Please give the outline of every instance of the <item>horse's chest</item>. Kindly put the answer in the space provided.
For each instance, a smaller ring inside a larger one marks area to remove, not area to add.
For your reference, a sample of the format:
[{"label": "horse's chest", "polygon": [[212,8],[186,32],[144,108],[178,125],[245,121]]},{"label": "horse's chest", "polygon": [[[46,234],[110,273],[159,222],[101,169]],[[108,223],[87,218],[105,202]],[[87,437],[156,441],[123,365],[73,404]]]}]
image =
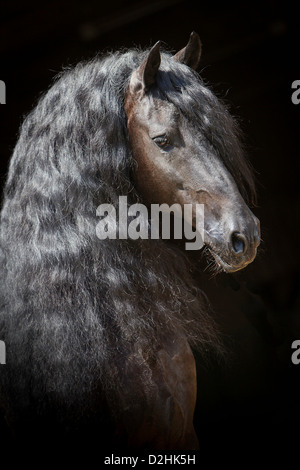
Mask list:
[{"label": "horse's chest", "polygon": [[157,353],[156,360],[147,370],[144,383],[139,380],[135,389],[124,391],[124,421],[130,444],[134,447],[168,448],[187,449],[194,449],[198,447],[197,439],[193,427],[193,417],[196,400],[196,371],[194,357],[186,339],[178,338],[174,341],[168,340]]}]

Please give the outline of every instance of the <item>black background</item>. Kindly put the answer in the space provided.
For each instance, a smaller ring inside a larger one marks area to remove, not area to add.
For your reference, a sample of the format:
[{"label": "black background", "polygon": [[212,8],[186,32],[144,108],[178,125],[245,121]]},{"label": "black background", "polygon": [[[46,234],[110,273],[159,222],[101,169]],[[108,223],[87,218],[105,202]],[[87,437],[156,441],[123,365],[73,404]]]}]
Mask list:
[{"label": "black background", "polygon": [[299,249],[299,188],[300,106],[292,105],[292,81],[299,79],[300,21],[293,3],[268,1],[254,2],[216,2],[168,0],[150,2],[141,0],[131,1],[112,0],[103,4],[100,0],[73,1],[69,0],[36,2],[1,1],[0,32],[0,79],[6,82],[7,104],[0,106],[0,147],[1,181],[3,186],[9,159],[15,144],[22,119],[32,108],[42,92],[49,87],[54,76],[64,67],[92,57],[99,52],[134,46],[148,47],[160,39],[174,52],[186,45],[191,30],[197,31],[203,43],[203,54],[200,72],[219,97],[223,98],[239,121],[245,136],[249,158],[256,172],[259,205],[252,210],[261,220],[263,242],[257,260],[244,271],[233,275],[220,275],[216,280],[199,274],[203,288],[210,299],[223,330],[230,339],[232,352],[226,364],[203,365],[198,355],[198,402],[195,417],[195,425],[200,438],[201,450],[211,445],[217,449],[221,446],[230,457],[243,446],[245,459],[259,448],[274,456],[284,443],[287,454],[297,434],[297,424],[300,419],[299,379],[300,367],[291,363],[291,342],[300,338]]}]

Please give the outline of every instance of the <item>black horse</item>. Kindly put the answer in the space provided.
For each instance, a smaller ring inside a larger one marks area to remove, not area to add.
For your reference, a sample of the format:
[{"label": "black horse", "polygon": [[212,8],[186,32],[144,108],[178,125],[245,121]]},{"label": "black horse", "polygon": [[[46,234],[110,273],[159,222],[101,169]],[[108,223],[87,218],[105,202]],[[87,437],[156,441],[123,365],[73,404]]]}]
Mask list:
[{"label": "black horse", "polygon": [[195,71],[201,55],[201,44],[198,35],[192,32],[188,45],[174,56],[160,52],[159,42],[151,50],[119,52],[78,65],[62,74],[24,121],[10,164],[1,216],[0,338],[6,345],[6,365],[1,365],[0,398],[7,422],[16,436],[82,436],[106,427],[105,445],[159,449],[196,449],[198,442],[192,425],[196,396],[196,372],[191,346],[206,354],[210,348],[221,355],[223,348],[204,295],[192,279],[188,260],[181,247],[161,239],[99,239],[96,234],[97,208],[101,203],[117,206],[119,195],[126,195],[128,206],[138,203],[194,204],[190,223],[197,229],[197,203],[204,204],[204,242],[214,259],[217,269],[235,271],[244,267],[254,259],[259,241],[259,223],[245,203],[254,197],[254,182],[240,143],[237,126],[224,106],[203,83]]}]

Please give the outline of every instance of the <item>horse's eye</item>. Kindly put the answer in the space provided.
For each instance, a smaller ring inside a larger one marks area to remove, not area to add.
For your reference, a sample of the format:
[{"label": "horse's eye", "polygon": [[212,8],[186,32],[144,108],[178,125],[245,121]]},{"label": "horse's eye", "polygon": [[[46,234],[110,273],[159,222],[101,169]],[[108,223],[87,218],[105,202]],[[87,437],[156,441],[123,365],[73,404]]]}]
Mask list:
[{"label": "horse's eye", "polygon": [[167,148],[170,144],[169,138],[165,135],[161,135],[163,136],[158,136],[153,138],[153,141],[161,148]]}]

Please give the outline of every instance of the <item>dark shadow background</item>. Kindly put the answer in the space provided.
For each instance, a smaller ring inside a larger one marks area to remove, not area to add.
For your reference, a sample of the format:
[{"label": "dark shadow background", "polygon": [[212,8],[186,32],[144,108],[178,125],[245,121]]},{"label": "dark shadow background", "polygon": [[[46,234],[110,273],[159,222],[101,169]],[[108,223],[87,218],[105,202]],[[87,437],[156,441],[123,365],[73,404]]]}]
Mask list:
[{"label": "dark shadow background", "polygon": [[226,364],[203,365],[198,356],[198,400],[195,422],[202,449],[212,446],[222,447],[229,456],[242,447],[245,451],[244,458],[262,448],[273,453],[287,441],[291,447],[300,417],[299,381],[300,368],[291,363],[291,342],[300,338],[300,293],[298,288],[300,275],[299,242],[299,155],[300,107],[291,103],[292,81],[299,79],[300,21],[291,3],[264,0],[257,2],[223,2],[223,6],[212,2],[181,0],[128,1],[112,0],[103,4],[98,0],[59,0],[39,2],[1,1],[0,32],[1,71],[0,78],[6,82],[7,104],[0,106],[0,130],[1,185],[4,183],[9,158],[16,142],[19,125],[42,93],[49,87],[54,76],[64,67],[92,57],[98,52],[139,45],[144,47],[152,45],[159,39],[175,52],[186,44],[191,30],[197,31],[203,43],[203,56],[200,69],[201,75],[229,105],[244,131],[249,157],[256,171],[258,194],[258,207],[253,210],[261,221],[263,242],[257,260],[243,272],[211,279],[200,270],[195,272],[210,300],[229,343],[232,352]]}]

